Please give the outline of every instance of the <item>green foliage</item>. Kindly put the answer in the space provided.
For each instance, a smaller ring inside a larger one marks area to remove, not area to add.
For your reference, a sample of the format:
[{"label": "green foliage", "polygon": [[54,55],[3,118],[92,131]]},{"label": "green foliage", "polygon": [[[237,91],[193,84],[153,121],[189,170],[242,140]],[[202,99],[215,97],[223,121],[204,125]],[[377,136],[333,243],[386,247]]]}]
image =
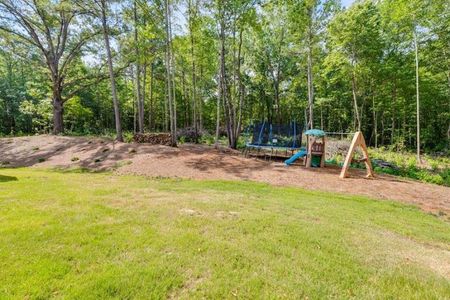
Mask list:
[{"label": "green foliage", "polygon": [[[182,28],[173,28],[174,95],[176,100],[178,129],[198,126],[214,135],[216,124],[219,64],[217,52],[221,43],[217,30],[222,20],[226,29],[224,40],[227,91],[232,108],[219,101],[219,127],[224,127],[227,120],[225,113],[241,118],[242,129],[253,121],[266,120],[276,123],[287,123],[292,120],[305,123],[305,112],[308,108],[308,54],[312,57],[311,73],[314,91],[314,126],[328,131],[353,132],[356,127],[356,110],[361,118],[361,128],[371,146],[385,146],[395,151],[407,151],[416,147],[415,58],[412,34],[418,35],[419,54],[421,146],[428,153],[439,151],[447,153],[450,147],[448,136],[450,113],[448,102],[450,91],[448,86],[450,7],[447,1],[394,0],[390,1],[357,1],[345,10],[337,0],[269,1],[208,1],[190,0],[186,2],[171,1],[174,10],[186,15],[186,21],[179,24]],[[145,131],[168,131],[167,86],[164,64],[166,42],[163,1],[136,1],[136,23],[133,14],[134,2],[120,0],[109,16],[118,22],[110,33],[115,45],[113,52],[123,131],[133,132],[137,128],[136,85],[136,62],[141,65],[140,84],[144,99]],[[4,17],[0,29],[0,135],[19,135],[51,132],[53,119],[51,76],[40,51],[4,28],[17,28],[18,24]],[[75,18],[79,31],[71,30],[69,48],[74,49],[77,38],[84,37],[88,42],[69,62],[62,77],[66,133],[74,135],[113,135],[115,128],[110,86],[105,65],[106,60],[101,37],[90,33],[99,24],[97,19],[89,14]],[[42,7],[52,35],[57,32],[62,7],[68,12],[77,4],[73,1],[36,1],[25,8],[30,16],[37,17],[33,5]],[[93,1],[86,1],[86,7],[92,7]],[[212,143],[209,135],[204,142]],[[135,28],[138,36],[135,42]]]},{"label": "green foliage", "polygon": [[386,149],[375,149],[371,148],[369,151],[372,159],[380,159],[392,163],[398,167],[398,169],[388,168],[375,168],[375,171],[409,178],[419,180],[425,182],[448,186],[450,186],[450,159],[446,156],[437,157],[437,156],[426,155],[422,157],[423,161],[421,165],[417,165],[417,161],[415,154],[407,152],[399,152]]}]

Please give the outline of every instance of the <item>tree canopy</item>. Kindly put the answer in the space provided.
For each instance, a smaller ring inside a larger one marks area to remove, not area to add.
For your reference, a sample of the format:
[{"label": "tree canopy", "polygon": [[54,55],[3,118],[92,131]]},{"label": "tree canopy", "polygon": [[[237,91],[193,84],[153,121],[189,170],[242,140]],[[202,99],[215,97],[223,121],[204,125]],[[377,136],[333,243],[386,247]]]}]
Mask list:
[{"label": "tree canopy", "polygon": [[390,144],[413,149],[418,145],[428,150],[449,148],[450,133],[450,2],[443,0],[432,1],[410,0],[358,0],[346,9],[338,0],[290,0],[286,1],[254,0],[114,0],[17,0],[0,0],[0,133],[5,135],[42,133],[95,134],[123,131],[139,132],[150,131],[176,131],[183,128],[191,128],[197,133],[226,134],[230,147],[236,148],[239,137],[247,125],[264,120],[274,123],[302,122],[305,127],[337,132],[363,131],[370,145],[377,146]]}]

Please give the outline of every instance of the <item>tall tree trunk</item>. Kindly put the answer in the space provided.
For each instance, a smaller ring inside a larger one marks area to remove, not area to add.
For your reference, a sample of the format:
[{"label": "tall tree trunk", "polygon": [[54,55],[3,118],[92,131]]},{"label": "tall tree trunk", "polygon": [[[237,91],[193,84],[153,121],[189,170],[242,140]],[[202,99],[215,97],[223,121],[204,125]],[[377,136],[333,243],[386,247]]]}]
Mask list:
[{"label": "tall tree trunk", "polygon": [[[135,93],[135,95],[133,103],[133,134],[136,134],[137,132],[137,127],[138,129],[137,122],[137,112],[138,100],[139,102],[137,93]],[[131,75],[132,77],[134,72],[133,69],[133,68],[132,69]],[[133,78],[131,77],[131,82],[133,82]]]},{"label": "tall tree trunk", "polygon": [[375,95],[373,92],[372,97],[372,102],[373,120],[374,140],[375,144],[375,148],[378,148],[378,133],[377,118],[377,114],[375,102]]},{"label": "tall tree trunk", "polygon": [[182,70],[182,89],[183,93],[182,100],[184,108],[184,127],[187,128],[191,124],[190,119],[190,107],[188,94],[186,84],[186,74],[184,68]]},{"label": "tall tree trunk", "polygon": [[221,57],[220,62],[220,81],[222,96],[222,103],[224,108],[225,124],[226,126],[229,145],[230,148],[235,149],[237,145],[236,140],[235,132],[236,120],[235,109],[231,98],[228,81],[227,75],[226,62],[225,63],[226,55],[226,46],[225,44],[226,40],[225,29],[226,24],[224,18],[226,17],[222,14],[220,24],[220,47],[221,45],[220,53]]},{"label": "tall tree trunk", "polygon": [[188,1],[189,20],[190,42],[190,48],[192,64],[192,95],[193,117],[193,125],[195,133],[195,143],[198,143],[198,118],[197,113],[198,115],[197,100],[197,85],[195,55],[195,45],[194,30],[193,9],[194,9],[193,5],[192,0]]},{"label": "tall tree trunk", "polygon": [[313,40],[312,25],[313,27],[312,20],[313,16],[312,15],[312,9],[309,10],[309,15],[310,19],[308,23],[308,44],[307,67],[308,87],[309,121],[309,129],[312,129],[314,126],[314,120],[313,116],[314,106],[314,95],[313,74],[313,61],[312,57],[313,55],[312,51],[313,43],[312,38]]},{"label": "tall tree trunk", "polygon": [[[142,115],[143,121],[144,125],[145,124],[145,106],[147,93],[146,94],[147,78],[147,62],[145,62],[142,69],[143,74],[142,85],[142,111],[143,117]],[[142,126],[145,128],[145,125]]]},{"label": "tall tree trunk", "polygon": [[419,163],[421,163],[420,148],[421,148],[420,141],[420,108],[419,87],[419,64],[418,51],[417,32],[415,27],[414,30],[414,37],[415,57],[415,61],[416,83],[416,114],[417,134],[416,132],[417,138],[416,137],[417,141],[416,140],[417,148],[417,154],[416,152],[418,164]]},{"label": "tall tree trunk", "polygon": [[153,114],[154,106],[153,99],[154,81],[154,65],[152,61],[151,65],[150,78],[150,96],[149,115],[149,129],[151,132],[154,128],[154,119]]},{"label": "tall tree trunk", "polygon": [[[201,130],[204,128],[203,123],[203,99],[200,94],[200,98],[197,94],[197,107],[198,112],[197,112],[199,124],[199,129]],[[201,84],[201,80],[203,77],[203,65],[200,61],[200,76],[197,76],[197,85],[199,85],[199,81]]]},{"label": "tall tree trunk", "polygon": [[244,93],[245,91],[244,86],[242,81],[241,62],[242,47],[243,35],[243,31],[244,30],[240,29],[239,35],[238,56],[237,58],[238,64],[237,72],[238,74],[239,98],[239,106],[238,117],[238,121],[237,125],[235,129],[235,135],[236,143],[238,139],[240,134],[242,118],[242,114],[244,98]]},{"label": "tall tree trunk", "polygon": [[358,106],[357,99],[357,88],[355,72],[353,69],[352,74],[352,93],[354,105],[354,111],[356,119],[356,126],[358,131],[362,130],[361,129],[361,124]]},{"label": "tall tree trunk", "polygon": [[166,66],[167,88],[168,101],[169,113],[170,126],[171,138],[171,147],[177,147],[176,136],[176,125],[173,98],[172,83],[173,85],[172,76],[172,70],[171,61],[172,57],[171,50],[171,26],[169,0],[165,0],[165,19],[166,47],[165,62]]},{"label": "tall tree trunk", "polygon": [[144,129],[144,103],[141,90],[141,66],[139,60],[138,32],[138,28],[137,5],[136,0],[134,0],[133,5],[134,29],[135,57],[136,55],[136,95],[137,103],[138,125],[138,129],[139,133],[143,133]]},{"label": "tall tree trunk", "polygon": [[219,141],[220,119],[220,109],[221,99],[224,103],[224,93],[225,95],[223,80],[224,82],[224,78],[225,54],[225,29],[223,8],[220,5],[220,12],[221,16],[220,25],[220,39],[219,62],[219,71],[218,94],[217,102],[216,121],[215,147],[217,149],[219,146]]},{"label": "tall tree trunk", "polygon": [[101,0],[101,5],[102,25],[106,51],[107,55],[109,74],[110,79],[111,83],[111,91],[113,100],[114,112],[115,116],[116,138],[118,141],[123,142],[123,138],[122,131],[120,115],[119,103],[117,95],[115,79],[115,74],[114,74],[112,58],[109,39],[109,31],[106,19],[107,7],[106,0]]},{"label": "tall tree trunk", "polygon": [[176,74],[175,63],[175,59],[173,55],[172,42],[171,44],[171,57],[170,61],[172,62],[172,68],[173,72],[172,77],[173,90],[172,88],[173,102],[173,117],[172,115],[173,121],[173,126],[175,129],[175,133],[177,130],[177,111],[176,84]]}]

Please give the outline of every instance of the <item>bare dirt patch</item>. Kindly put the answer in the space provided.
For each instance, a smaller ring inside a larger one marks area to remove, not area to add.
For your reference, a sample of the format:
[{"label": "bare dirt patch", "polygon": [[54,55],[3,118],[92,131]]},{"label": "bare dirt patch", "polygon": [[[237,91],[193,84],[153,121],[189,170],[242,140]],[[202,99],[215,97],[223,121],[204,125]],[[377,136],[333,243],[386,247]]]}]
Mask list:
[{"label": "bare dirt patch", "polygon": [[59,167],[63,168],[80,167],[96,170],[114,170],[119,174],[131,174],[155,177],[175,177],[195,179],[218,179],[258,181],[281,186],[295,186],[308,189],[368,196],[373,198],[395,200],[419,206],[423,210],[438,213],[450,214],[450,188],[408,180],[386,175],[378,175],[376,179],[366,179],[362,170],[351,170],[351,178],[343,180],[338,178],[340,169],[336,167],[327,167],[323,169],[307,169],[297,166],[286,167],[283,163],[270,162],[242,157],[239,152],[223,148],[217,150],[210,146],[186,144],[175,148],[142,144],[117,143],[106,139],[81,137],[39,136],[8,138],[0,139],[0,164],[9,167],[27,166],[42,167]]}]

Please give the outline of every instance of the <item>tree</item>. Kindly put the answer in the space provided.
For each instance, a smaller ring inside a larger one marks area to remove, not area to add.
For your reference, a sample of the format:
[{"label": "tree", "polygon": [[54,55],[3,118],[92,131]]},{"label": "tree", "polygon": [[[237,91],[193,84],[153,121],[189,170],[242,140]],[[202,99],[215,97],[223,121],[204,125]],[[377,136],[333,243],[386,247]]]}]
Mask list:
[{"label": "tree", "polygon": [[195,132],[195,142],[198,143],[198,135],[199,119],[198,112],[197,89],[197,79],[196,68],[195,49],[196,45],[195,38],[195,34],[197,22],[198,8],[198,4],[196,0],[188,0],[188,25],[190,37],[190,48],[192,64],[192,95],[193,117],[193,125]]},{"label": "tree", "polygon": [[115,75],[113,65],[111,50],[109,38],[109,30],[107,22],[107,15],[108,9],[107,4],[107,0],[100,0],[100,8],[102,24],[103,33],[108,64],[109,74],[110,79],[111,83],[111,92],[113,101],[115,121],[116,133],[116,139],[121,142],[123,142],[123,138],[121,120],[120,113],[119,102],[117,94],[116,85]]},{"label": "tree", "polygon": [[[141,71],[140,58],[139,47],[138,24],[138,15],[137,0],[133,0],[133,9],[134,31],[134,38],[136,61],[136,94],[138,113],[138,123],[139,133],[143,133],[144,129],[144,104],[143,93],[141,90]],[[144,88],[145,90],[145,85]]]},{"label": "tree", "polygon": [[48,70],[52,91],[53,125],[53,134],[59,134],[64,132],[63,120],[63,104],[79,91],[72,88],[81,80],[77,78],[68,81],[70,71],[76,59],[81,55],[83,46],[99,32],[87,26],[78,27],[78,30],[74,29],[80,22],[84,12],[76,9],[70,0],[51,1],[47,0],[34,1],[26,0],[0,0],[0,30],[14,36],[17,42],[36,48],[40,54],[40,63]]},{"label": "tree", "polygon": [[324,39],[324,35],[326,27],[333,12],[337,10],[338,4],[333,0],[304,0],[300,1],[296,0],[291,0],[289,4],[289,15],[293,34],[299,41],[300,47],[306,49],[298,54],[307,56],[307,81],[308,103],[308,128],[314,128],[314,101],[315,97],[314,76],[314,71],[315,59],[319,59],[317,54],[320,41]]},{"label": "tree", "polygon": [[361,116],[360,105],[358,99],[361,94],[361,87],[358,86],[358,77],[362,77],[363,73],[367,71],[368,62],[379,59],[381,52],[381,47],[379,26],[380,20],[377,9],[372,2],[358,2],[350,9],[338,15],[332,22],[329,29],[330,38],[334,53],[330,56],[330,60],[337,65],[342,63],[338,60],[344,59],[350,78],[355,121],[355,129],[361,132]]},{"label": "tree", "polygon": [[415,77],[416,109],[416,151],[417,161],[421,163],[421,157],[420,153],[421,149],[421,143],[420,138],[421,134],[420,125],[420,110],[419,65],[419,44],[418,37],[420,30],[420,25],[428,25],[427,17],[427,7],[432,7],[432,3],[428,1],[410,1],[398,0],[393,3],[396,6],[389,6],[392,8],[390,16],[395,21],[401,24],[410,34],[412,40],[414,52]]},{"label": "tree", "polygon": [[[242,73],[241,69],[242,61],[242,43],[243,33],[253,10],[254,1],[246,0],[244,1],[231,2],[225,1],[217,1],[214,8],[215,14],[217,21],[219,44],[219,60],[218,91],[219,99],[217,100],[216,145],[218,136],[220,104],[222,102],[229,145],[229,148],[236,149],[241,129],[242,113],[242,107],[244,99],[244,87],[242,81]],[[232,60],[228,64],[227,60]]]},{"label": "tree", "polygon": [[172,40],[171,25],[170,0],[165,0],[165,23],[166,43],[165,58],[166,78],[167,102],[169,109],[170,130],[171,134],[171,146],[176,147],[177,143],[176,120],[174,102],[174,94],[172,72],[172,59],[173,61],[172,52]]}]

